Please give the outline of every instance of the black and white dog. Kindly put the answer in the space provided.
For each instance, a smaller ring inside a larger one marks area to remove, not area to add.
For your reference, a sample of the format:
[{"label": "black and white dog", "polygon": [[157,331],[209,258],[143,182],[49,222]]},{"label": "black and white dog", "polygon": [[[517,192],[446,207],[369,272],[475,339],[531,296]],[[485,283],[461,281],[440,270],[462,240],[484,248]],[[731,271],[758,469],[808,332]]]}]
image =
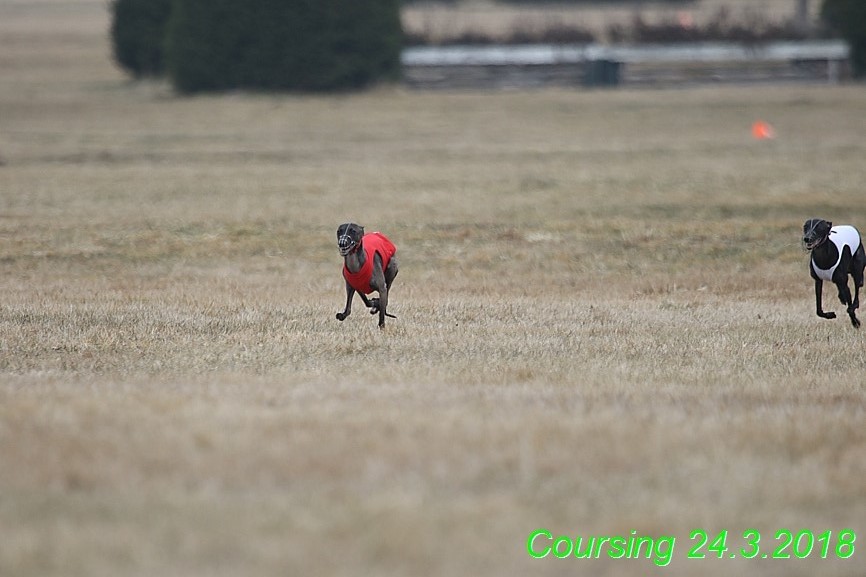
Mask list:
[{"label": "black and white dog", "polygon": [[[389,292],[394,279],[399,271],[395,245],[383,234],[379,232],[365,234],[364,227],[354,223],[340,224],[337,230],[337,238],[340,254],[344,257],[343,276],[346,282],[347,299],[344,311],[336,314],[337,320],[342,321],[350,315],[352,302],[355,292],[358,292],[365,306],[370,309],[370,313],[379,315],[379,328],[385,327],[385,317],[397,318],[387,312]],[[377,291],[380,297],[368,299],[366,295]]]},{"label": "black and white dog", "polygon": [[[833,282],[837,286],[839,301],[846,306],[853,327],[860,328],[860,322],[856,316],[856,310],[859,306],[859,291],[864,283],[864,268],[866,268],[866,255],[859,233],[855,227],[845,225],[833,226],[831,222],[821,219],[813,218],[806,221],[803,228],[803,248],[810,252],[810,273],[815,282],[816,310],[818,316],[828,319],[836,318],[835,312],[824,312],[822,306],[822,295],[823,281]],[[854,280],[854,295],[853,300],[848,285],[849,274]]]}]

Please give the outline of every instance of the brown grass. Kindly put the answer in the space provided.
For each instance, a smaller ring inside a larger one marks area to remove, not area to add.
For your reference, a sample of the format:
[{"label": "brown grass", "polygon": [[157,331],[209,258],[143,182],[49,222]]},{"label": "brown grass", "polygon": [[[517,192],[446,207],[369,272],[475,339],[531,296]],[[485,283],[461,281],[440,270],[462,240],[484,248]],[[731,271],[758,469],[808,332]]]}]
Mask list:
[{"label": "brown grass", "polygon": [[[862,550],[849,559],[686,560],[691,529],[729,530],[731,551],[743,547],[742,531],[759,527],[769,549],[777,528],[866,532],[866,347],[848,323],[815,318],[805,256],[797,244],[801,222],[814,214],[864,227],[866,103],[862,87],[733,87],[688,90],[424,94],[386,86],[368,94],[334,97],[247,95],[175,98],[163,84],[130,84],[107,58],[105,2],[0,2],[0,465],[0,576],[240,575],[695,575],[861,575]],[[391,301],[397,318],[383,331],[361,310],[341,324],[333,318],[344,300],[333,230],[349,218],[388,232],[399,245],[401,266]],[[648,560],[531,560],[524,539],[539,526],[570,535],[673,534],[679,536],[672,565],[659,570]],[[748,127],[758,117],[774,124],[777,140],[753,142]],[[828,289],[827,308],[842,312]]]}]

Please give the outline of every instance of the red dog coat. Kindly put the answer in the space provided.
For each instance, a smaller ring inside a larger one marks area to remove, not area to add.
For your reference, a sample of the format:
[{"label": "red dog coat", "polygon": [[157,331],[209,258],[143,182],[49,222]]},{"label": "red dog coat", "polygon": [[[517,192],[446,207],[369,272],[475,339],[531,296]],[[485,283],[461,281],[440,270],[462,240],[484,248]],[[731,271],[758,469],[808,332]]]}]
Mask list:
[{"label": "red dog coat", "polygon": [[374,262],[374,256],[377,252],[382,260],[382,268],[385,270],[396,251],[396,247],[386,236],[379,232],[374,232],[363,235],[362,244],[366,259],[361,269],[355,273],[350,272],[344,263],[343,276],[350,286],[360,293],[369,294],[374,290],[369,286],[372,278]]}]

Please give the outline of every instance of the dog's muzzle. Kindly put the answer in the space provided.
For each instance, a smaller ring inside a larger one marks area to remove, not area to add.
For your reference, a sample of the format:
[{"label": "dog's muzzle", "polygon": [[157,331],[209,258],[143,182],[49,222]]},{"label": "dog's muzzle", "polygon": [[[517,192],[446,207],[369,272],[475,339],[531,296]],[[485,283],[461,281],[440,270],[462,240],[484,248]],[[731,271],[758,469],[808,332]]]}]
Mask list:
[{"label": "dog's muzzle", "polygon": [[810,251],[823,243],[828,237],[819,232],[818,228],[824,221],[817,219],[810,219],[804,226],[804,234],[802,240],[802,246],[804,251]]},{"label": "dog's muzzle", "polygon": [[823,239],[818,239],[814,238],[804,237],[802,240],[802,247],[804,251],[810,251],[820,245]]},{"label": "dog's muzzle", "polygon": [[817,234],[806,234],[802,239],[802,246],[804,251],[810,251],[822,244],[826,239],[828,237],[823,237]]},{"label": "dog's muzzle", "polygon": [[338,238],[338,244],[340,255],[344,257],[348,255],[354,251],[357,246],[357,242],[348,235],[343,235]]}]

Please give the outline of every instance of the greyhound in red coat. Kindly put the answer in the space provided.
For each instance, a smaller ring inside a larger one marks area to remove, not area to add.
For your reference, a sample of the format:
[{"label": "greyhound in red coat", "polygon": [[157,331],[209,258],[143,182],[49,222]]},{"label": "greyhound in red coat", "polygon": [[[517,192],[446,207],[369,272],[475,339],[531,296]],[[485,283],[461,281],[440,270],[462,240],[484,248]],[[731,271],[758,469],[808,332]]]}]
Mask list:
[{"label": "greyhound in red coat", "polygon": [[[398,272],[398,262],[395,255],[396,247],[386,236],[378,232],[366,234],[363,227],[355,223],[340,224],[337,230],[338,249],[344,258],[343,276],[346,282],[347,299],[344,311],[336,314],[337,320],[342,321],[350,315],[352,302],[355,292],[359,294],[365,306],[370,309],[370,313],[379,315],[379,328],[385,327],[385,317],[397,318],[387,313],[388,297],[392,283]],[[378,291],[378,298],[366,298],[374,291]]]}]

